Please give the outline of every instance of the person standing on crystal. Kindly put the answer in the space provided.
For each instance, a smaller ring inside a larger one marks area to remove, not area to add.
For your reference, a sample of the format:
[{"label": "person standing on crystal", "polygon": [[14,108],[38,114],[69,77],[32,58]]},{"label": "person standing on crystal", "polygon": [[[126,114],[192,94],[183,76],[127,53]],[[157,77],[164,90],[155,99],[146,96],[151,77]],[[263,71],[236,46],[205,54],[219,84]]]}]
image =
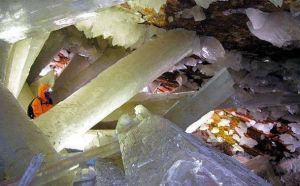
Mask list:
[{"label": "person standing on crystal", "polygon": [[51,109],[53,106],[53,102],[50,93],[50,86],[47,84],[43,84],[39,86],[38,91],[38,96],[32,100],[28,107],[27,114],[31,119],[35,119],[34,118],[39,116]]}]

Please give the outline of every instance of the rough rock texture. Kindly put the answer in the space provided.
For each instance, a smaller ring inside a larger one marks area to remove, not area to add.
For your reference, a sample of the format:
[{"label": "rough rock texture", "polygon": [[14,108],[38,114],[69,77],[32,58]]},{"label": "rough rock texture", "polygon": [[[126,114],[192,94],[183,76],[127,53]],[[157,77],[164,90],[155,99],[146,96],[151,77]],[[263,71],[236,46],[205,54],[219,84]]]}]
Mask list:
[{"label": "rough rock texture", "polygon": [[290,49],[290,48],[281,49],[273,45],[254,36],[249,30],[247,24],[249,20],[243,11],[247,8],[256,8],[266,12],[270,12],[289,11],[289,1],[284,1],[283,6],[279,7],[274,6],[269,0],[241,0],[219,1],[211,4],[208,9],[203,9],[207,19],[200,22],[195,22],[192,18],[186,19],[174,15],[186,8],[192,8],[196,3],[192,0],[168,0],[165,9],[167,17],[172,17],[172,21],[167,24],[166,29],[183,28],[196,31],[200,35],[214,36],[222,43],[225,49],[230,50],[237,50],[242,51],[245,55],[249,55],[253,58],[265,57],[268,56],[272,59],[277,61],[288,58],[298,56],[300,49],[294,48]]}]

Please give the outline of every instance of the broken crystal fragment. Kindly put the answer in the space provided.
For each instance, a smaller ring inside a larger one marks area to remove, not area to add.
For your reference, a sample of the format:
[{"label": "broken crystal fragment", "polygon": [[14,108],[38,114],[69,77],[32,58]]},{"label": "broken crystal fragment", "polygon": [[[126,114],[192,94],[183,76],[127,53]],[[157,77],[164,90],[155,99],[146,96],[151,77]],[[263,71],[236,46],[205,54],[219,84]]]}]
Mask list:
[{"label": "broken crystal fragment", "polygon": [[300,148],[300,144],[299,139],[296,138],[289,134],[282,134],[280,135],[280,139],[283,143],[283,144],[287,145],[287,149],[291,151],[292,152],[296,152],[294,151],[298,148]]},{"label": "broken crystal fragment", "polygon": [[256,123],[256,124],[251,127],[253,127],[261,131],[266,134],[269,134],[271,129],[273,128],[274,124],[275,123]]},{"label": "broken crystal fragment", "polygon": [[205,185],[208,183],[215,185],[230,185],[238,183],[240,185],[270,185],[257,176],[237,161],[207,146],[201,141],[197,140],[190,135],[185,133],[180,129],[169,121],[156,115],[151,114],[146,108],[140,105],[136,107],[136,114],[133,118],[127,115],[123,115],[119,121],[117,127],[123,162],[125,170],[125,175],[131,185]]},{"label": "broken crystal fragment", "polygon": [[213,37],[201,37],[200,39],[200,43],[202,46],[202,56],[208,60],[213,61],[218,60],[216,59],[220,58],[224,57],[225,53],[225,51],[220,41]]},{"label": "broken crystal fragment", "polygon": [[268,0],[271,2],[276,6],[279,7],[281,7],[283,3],[283,0]]},{"label": "broken crystal fragment", "polygon": [[195,6],[190,9],[184,9],[182,12],[182,13],[181,17],[186,18],[192,18],[196,21],[202,21],[206,19],[206,17],[201,7],[196,5],[197,6]]},{"label": "broken crystal fragment", "polygon": [[300,40],[300,29],[299,24],[300,26],[300,20],[294,17],[288,12],[280,12],[266,13],[257,9],[249,8],[246,9],[246,13],[250,20],[251,21],[247,23],[248,27],[253,34],[260,39],[267,41],[278,47],[282,47],[290,44],[294,41]]},{"label": "broken crystal fragment", "polygon": [[181,30],[176,30],[167,32],[154,40],[148,42],[127,56],[118,61],[118,62],[100,74],[92,81],[74,93],[69,97],[41,116],[35,119],[35,122],[49,138],[51,142],[58,151],[62,149],[66,143],[84,133],[112,112],[130,99],[145,87],[149,83],[166,71],[170,66],[175,64],[185,57],[192,54],[193,50],[193,42],[197,36],[194,32],[190,32]]}]

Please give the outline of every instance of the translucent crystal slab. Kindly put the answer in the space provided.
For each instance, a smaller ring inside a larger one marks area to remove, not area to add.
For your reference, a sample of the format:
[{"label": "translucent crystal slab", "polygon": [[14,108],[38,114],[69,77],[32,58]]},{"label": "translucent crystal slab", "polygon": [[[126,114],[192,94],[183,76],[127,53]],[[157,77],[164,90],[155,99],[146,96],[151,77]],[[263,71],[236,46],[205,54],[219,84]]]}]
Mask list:
[{"label": "translucent crystal slab", "polygon": [[70,149],[82,150],[86,150],[97,147],[103,146],[113,142],[116,138],[116,134],[115,130],[90,130],[84,134],[79,138],[74,141],[72,141],[68,144],[67,144],[65,148]]},{"label": "translucent crystal slab", "polygon": [[5,173],[8,178],[21,176],[24,172],[33,156],[38,153],[45,155],[45,160],[46,164],[57,159],[58,159],[58,155],[55,151],[52,146],[47,139],[39,129],[29,120],[24,111],[19,104],[12,94],[0,83],[0,97],[2,108],[0,115],[1,120],[0,123],[1,130],[0,131],[0,157],[4,162]]},{"label": "translucent crystal slab", "polygon": [[145,44],[141,47],[122,59],[99,75],[89,83],[77,91],[43,115],[35,119],[35,122],[49,138],[57,151],[61,150],[68,141],[71,141],[88,130],[116,109],[133,97],[149,83],[151,82],[172,66],[185,57],[192,54],[194,45],[193,44],[196,37],[195,33],[182,30],[176,30],[167,33]]},{"label": "translucent crystal slab", "polygon": [[73,75],[77,75],[72,79],[68,81],[64,81],[60,87],[59,84],[54,86],[53,91],[53,100],[56,104],[57,103],[63,100],[79,89],[86,84],[94,79],[95,77],[115,63],[127,54],[125,49],[116,47],[117,48],[109,48],[102,53],[104,54],[100,57],[92,64],[82,71]]},{"label": "translucent crystal slab", "polygon": [[54,162],[44,167],[38,172],[32,183],[34,185],[42,185],[51,181],[57,180],[58,179],[64,175],[69,171],[73,169],[71,168],[75,166],[78,164],[86,161],[96,157],[105,158],[117,153],[120,152],[119,145],[120,144],[116,141],[115,141],[111,143],[110,144],[89,150],[69,157],[65,159]]},{"label": "translucent crystal slab", "polygon": [[278,47],[282,47],[291,44],[292,42],[300,40],[300,33],[299,35],[300,30],[299,26],[294,26],[300,24],[300,20],[295,17],[293,17],[291,13],[287,12],[278,12],[266,13],[254,8],[249,8],[245,10],[247,15],[250,20],[247,24],[250,32],[260,39],[267,41]]},{"label": "translucent crystal slab", "polygon": [[71,25],[77,22],[94,16],[93,12],[100,8],[108,7],[117,4],[125,2],[124,0],[85,0],[87,1],[70,0],[60,1],[62,0],[42,1],[36,0],[20,1],[16,1],[4,0],[0,2],[1,21],[0,19],[0,39],[5,41],[11,43],[33,36],[37,33],[47,32],[59,29],[63,27]]},{"label": "translucent crystal slab", "polygon": [[64,47],[67,42],[67,36],[64,31],[65,30],[59,30],[51,33],[45,43],[43,47],[37,57],[35,61],[30,70],[29,77],[28,75],[27,82],[30,84],[39,78],[39,75],[43,68],[53,59],[54,55],[58,53],[60,49]]},{"label": "translucent crystal slab", "polygon": [[180,101],[173,108],[169,110],[165,117],[166,118],[175,123],[181,128],[185,130],[188,126],[195,122],[208,112],[214,109],[224,102],[228,98],[233,95],[234,91],[233,87],[234,83],[230,73],[225,69],[222,69],[211,79],[193,96]]},{"label": "translucent crystal slab", "polygon": [[96,178],[98,186],[99,185],[104,185],[110,186],[108,185],[119,186],[127,186],[128,184],[125,178],[124,172],[123,169],[120,168],[116,166],[112,162],[107,159],[98,159],[96,165],[96,170],[97,174]]},{"label": "translucent crystal slab", "polygon": [[126,103],[102,120],[104,122],[113,121],[117,121],[120,117],[122,115],[128,113],[133,113],[134,108],[138,105],[141,104],[148,108],[150,111],[154,113],[159,115],[163,115],[167,113],[177,102],[184,99],[188,97],[192,97],[196,92],[185,92],[181,93],[169,93],[159,94],[143,93],[139,93]]},{"label": "translucent crystal slab", "polygon": [[0,78],[3,83],[5,79],[7,66],[9,58],[9,55],[12,49],[12,45],[6,42],[0,40],[0,48],[1,46],[0,55],[0,61],[1,59],[0,68]]},{"label": "translucent crystal slab", "polygon": [[207,146],[202,142],[185,133],[171,122],[156,115],[151,114],[146,108],[140,105],[136,107],[136,117],[131,117],[128,115],[123,115],[120,119],[117,128],[125,172],[126,177],[130,185],[246,185],[269,185],[269,184],[246,168],[240,163],[228,156]]},{"label": "translucent crystal slab", "polygon": [[15,97],[19,97],[18,96],[26,80],[29,73],[30,69],[36,58],[43,46],[49,35],[50,34],[46,33],[31,38],[25,39],[16,43],[12,45],[12,49],[10,50],[8,60],[6,61],[2,61],[3,63],[7,63],[6,75],[5,80],[5,84]]},{"label": "translucent crystal slab", "polygon": [[25,83],[17,99],[19,103],[26,113],[27,111],[27,109],[29,104],[34,98],[35,97],[32,92],[28,84],[26,83]]}]

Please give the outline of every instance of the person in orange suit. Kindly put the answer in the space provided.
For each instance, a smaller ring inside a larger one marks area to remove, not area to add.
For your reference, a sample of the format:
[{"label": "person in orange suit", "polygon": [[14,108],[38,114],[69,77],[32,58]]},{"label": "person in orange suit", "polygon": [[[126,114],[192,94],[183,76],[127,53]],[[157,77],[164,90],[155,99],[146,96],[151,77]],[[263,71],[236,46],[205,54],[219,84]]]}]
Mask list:
[{"label": "person in orange suit", "polygon": [[33,117],[32,119],[41,115],[46,112],[53,107],[53,102],[50,95],[49,88],[50,88],[48,84],[42,84],[38,89],[38,97],[33,100],[31,104],[32,109],[33,113]]}]

